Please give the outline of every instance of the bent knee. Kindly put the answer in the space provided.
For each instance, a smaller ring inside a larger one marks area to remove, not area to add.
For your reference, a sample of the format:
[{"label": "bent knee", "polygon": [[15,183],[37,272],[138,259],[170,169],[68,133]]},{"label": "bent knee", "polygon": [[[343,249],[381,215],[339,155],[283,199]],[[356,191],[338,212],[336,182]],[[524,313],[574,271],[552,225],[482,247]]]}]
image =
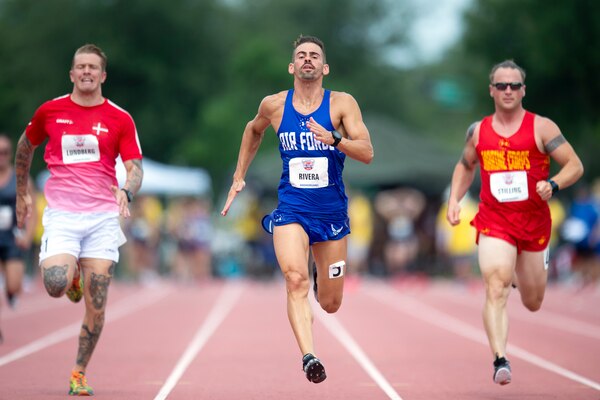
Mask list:
[{"label": "bent knee", "polygon": [[46,290],[48,294],[52,297],[58,298],[64,295],[67,289],[66,284],[62,285],[63,284],[57,284],[56,282],[52,281],[44,280],[44,285]]},{"label": "bent knee", "polygon": [[68,277],[67,272],[68,268],[66,265],[60,266],[56,265],[42,269],[42,273],[44,285],[48,294],[53,297],[60,297],[66,292],[68,284]]},{"label": "bent knee", "polygon": [[335,298],[331,299],[323,299],[319,298],[319,303],[322,309],[328,313],[334,313],[338,311],[341,306],[342,302],[341,298],[339,299]]},{"label": "bent knee", "polygon": [[542,304],[543,300],[543,297],[534,297],[536,298],[526,299],[522,299],[523,304],[529,311],[534,312],[535,312],[541,309]]}]

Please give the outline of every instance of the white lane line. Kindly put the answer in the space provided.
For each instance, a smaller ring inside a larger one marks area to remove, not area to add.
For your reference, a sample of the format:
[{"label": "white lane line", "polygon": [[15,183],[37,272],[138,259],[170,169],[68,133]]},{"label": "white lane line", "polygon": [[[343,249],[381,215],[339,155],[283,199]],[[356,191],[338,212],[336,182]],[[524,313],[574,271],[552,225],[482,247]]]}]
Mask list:
[{"label": "white lane line", "polygon": [[[366,292],[368,295],[415,318],[444,329],[463,337],[484,345],[488,347],[488,342],[484,331],[473,327],[456,318],[418,301],[399,294],[387,286],[383,285],[373,286],[372,284]],[[575,373],[547,360],[533,354],[517,346],[511,345],[507,345],[507,353],[529,363],[594,389],[600,391],[600,383],[594,381]]]},{"label": "white lane line", "polygon": [[190,364],[229,313],[239,298],[245,286],[237,282],[230,281],[225,286],[206,319],[195,335],[157,395],[153,400],[162,400],[166,399]]},{"label": "white lane line", "polygon": [[[1,357],[0,358],[0,367],[23,358],[37,352],[68,339],[79,335],[81,328],[81,322],[76,322],[40,338]],[[141,296],[138,292],[120,300],[120,301],[113,306],[109,306],[106,313],[106,319],[108,323],[117,320],[142,308],[149,306],[167,295],[169,290],[165,288],[159,289],[154,288],[146,290]]]},{"label": "white lane line", "polygon": [[54,299],[45,293],[42,299],[41,295],[34,299],[18,298],[15,309],[8,308],[3,308],[3,312],[2,319],[6,321],[22,317],[39,312],[51,309],[56,309],[68,306],[70,301],[66,299]]},{"label": "white lane line", "polygon": [[[511,313],[510,318],[513,319],[525,321],[529,323],[547,326],[567,332],[595,339],[600,340],[600,328],[596,325],[546,310],[543,305],[541,310],[534,314],[525,312],[520,309],[516,309]],[[452,296],[450,292],[437,295],[448,301],[475,309],[482,306],[478,303],[474,303],[471,297]],[[510,301],[509,305],[516,303],[521,304],[517,299]],[[480,296],[486,296],[483,292]]]},{"label": "white lane line", "polygon": [[332,336],[336,338],[370,377],[375,381],[382,391],[384,391],[389,398],[393,400],[403,400],[400,396],[368,357],[362,349],[339,321],[333,315],[327,314],[317,305],[318,310],[316,314],[321,323],[325,326]]}]

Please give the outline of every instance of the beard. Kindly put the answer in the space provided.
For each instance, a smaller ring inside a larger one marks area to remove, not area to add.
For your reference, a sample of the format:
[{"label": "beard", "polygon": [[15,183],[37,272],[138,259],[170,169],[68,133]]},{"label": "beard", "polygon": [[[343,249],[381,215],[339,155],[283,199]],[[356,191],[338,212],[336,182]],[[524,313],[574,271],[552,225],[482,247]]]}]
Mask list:
[{"label": "beard", "polygon": [[301,70],[299,71],[298,72],[298,77],[303,80],[309,81],[313,81],[318,79],[318,74],[316,70],[307,71],[303,71]]}]

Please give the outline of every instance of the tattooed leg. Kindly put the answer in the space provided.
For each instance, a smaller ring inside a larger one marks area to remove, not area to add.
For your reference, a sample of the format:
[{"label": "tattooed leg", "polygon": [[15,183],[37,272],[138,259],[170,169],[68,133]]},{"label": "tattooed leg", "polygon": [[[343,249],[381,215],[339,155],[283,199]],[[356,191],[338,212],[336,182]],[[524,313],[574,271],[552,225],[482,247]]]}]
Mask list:
[{"label": "tattooed leg", "polygon": [[64,265],[57,265],[46,268],[43,268],[42,275],[43,273],[43,281],[46,289],[50,296],[55,297],[59,297],[63,295],[67,289],[68,282],[67,273],[68,269],[68,265],[66,264]]},{"label": "tattooed leg", "polygon": [[81,329],[79,340],[79,345],[77,358],[76,362],[77,366],[81,367],[81,371],[85,371],[98,340],[104,324],[104,312],[96,314],[93,324],[88,325],[84,322]]},{"label": "tattooed leg", "polygon": [[112,273],[115,263],[109,268],[109,274],[105,275],[92,272],[89,285],[89,292],[85,295],[86,301],[86,312],[82,326],[79,339],[79,346],[76,364],[83,372],[86,369],[99,338],[104,325],[105,315],[105,310],[109,285],[112,277]]}]

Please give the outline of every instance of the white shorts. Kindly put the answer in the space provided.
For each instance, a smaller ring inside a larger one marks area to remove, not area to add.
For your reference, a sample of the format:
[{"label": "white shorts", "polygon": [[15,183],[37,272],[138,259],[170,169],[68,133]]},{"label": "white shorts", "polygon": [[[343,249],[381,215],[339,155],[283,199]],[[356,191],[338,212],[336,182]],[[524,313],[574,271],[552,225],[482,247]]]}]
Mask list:
[{"label": "white shorts", "polygon": [[118,213],[110,212],[86,213],[76,213],[53,209],[46,207],[44,211],[42,221],[44,231],[41,241],[40,262],[49,257],[60,254],[70,254],[77,258],[89,258],[106,259],[119,262],[119,253],[118,248],[127,241],[121,229]]}]

